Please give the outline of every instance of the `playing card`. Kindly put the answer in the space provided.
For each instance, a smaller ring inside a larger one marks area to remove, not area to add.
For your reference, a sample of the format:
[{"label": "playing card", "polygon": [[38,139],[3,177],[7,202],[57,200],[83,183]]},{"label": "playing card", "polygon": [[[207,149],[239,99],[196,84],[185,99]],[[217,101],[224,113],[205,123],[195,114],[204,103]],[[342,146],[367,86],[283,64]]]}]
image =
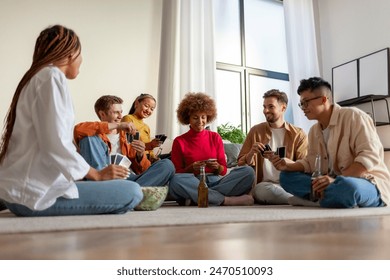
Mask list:
[{"label": "playing card", "polygon": [[120,154],[116,154],[115,160],[115,164],[118,165],[119,165],[119,164],[121,161],[123,157],[124,156]]},{"label": "playing card", "polygon": [[165,139],[166,141],[167,136],[164,134],[159,134],[154,137],[157,139],[162,143],[164,143]]},{"label": "playing card", "polygon": [[129,144],[132,143],[132,142],[134,139],[132,134],[128,133],[126,134],[127,140],[127,141]]},{"label": "playing card", "polygon": [[283,145],[282,147],[278,147],[276,152],[277,156],[278,154],[280,158],[284,158],[285,156],[285,148]]},{"label": "playing card", "polygon": [[160,140],[163,144],[166,139],[168,137],[165,135],[163,135],[160,139]]},{"label": "playing card", "polygon": [[130,168],[131,162],[126,156],[123,156],[119,164],[119,165],[123,166],[127,168]]},{"label": "playing card", "polygon": [[111,156],[110,154],[110,164],[115,164],[115,160],[116,154],[112,154]]}]

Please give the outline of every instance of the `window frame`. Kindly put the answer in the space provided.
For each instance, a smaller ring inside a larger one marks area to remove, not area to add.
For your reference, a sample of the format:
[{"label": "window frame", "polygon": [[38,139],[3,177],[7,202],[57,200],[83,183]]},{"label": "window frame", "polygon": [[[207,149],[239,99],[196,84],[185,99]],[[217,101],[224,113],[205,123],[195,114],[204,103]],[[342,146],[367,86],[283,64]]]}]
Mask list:
[{"label": "window frame", "polygon": [[[250,115],[251,115],[250,108],[250,76],[253,75],[269,78],[285,81],[289,81],[289,74],[287,73],[277,72],[265,69],[260,69],[246,66],[246,54],[245,31],[245,0],[239,0],[239,18],[240,26],[241,60],[241,65],[237,65],[218,61],[216,63],[216,70],[230,71],[240,73],[240,91],[241,89],[240,95],[241,105],[240,103],[241,115],[241,128],[245,134],[248,132],[253,124],[251,124]],[[266,0],[282,3],[284,2],[281,0]]]}]

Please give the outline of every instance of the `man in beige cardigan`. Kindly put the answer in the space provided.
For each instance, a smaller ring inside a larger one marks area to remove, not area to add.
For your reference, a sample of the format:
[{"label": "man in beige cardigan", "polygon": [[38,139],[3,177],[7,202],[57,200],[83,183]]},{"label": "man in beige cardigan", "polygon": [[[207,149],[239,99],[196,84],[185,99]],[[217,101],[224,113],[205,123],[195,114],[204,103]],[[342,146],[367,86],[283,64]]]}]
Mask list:
[{"label": "man in beige cardigan", "polygon": [[287,108],[288,100],[287,95],[283,92],[276,89],[272,89],[264,93],[263,112],[266,118],[266,121],[253,126],[247,135],[239,154],[238,159],[238,165],[252,165],[256,167],[257,180],[252,192],[255,202],[262,204],[288,204],[287,198],[293,196],[282,189],[279,183],[279,176],[280,172],[273,166],[271,162],[267,159],[272,152],[263,152],[267,143],[274,152],[280,147],[284,147],[285,151],[285,155],[280,155],[294,161],[302,158],[306,155],[307,149],[307,137],[303,130],[285,121],[284,115]]},{"label": "man in beige cardigan", "polygon": [[[290,193],[295,195],[289,199],[289,203],[293,205],[319,206],[329,208],[379,207],[388,205],[390,197],[390,174],[384,162],[384,150],[371,117],[363,111],[353,107],[341,107],[333,102],[330,84],[317,76],[306,80],[302,80],[297,90],[301,100],[299,105],[308,119],[319,121],[310,129],[309,136],[308,153],[306,157],[295,162],[275,157],[271,160],[279,170],[291,172],[281,172],[280,181],[283,188]],[[322,160],[322,175],[311,181],[311,174],[314,169],[315,159],[318,154]],[[311,190],[319,200],[315,202],[309,201]]]}]

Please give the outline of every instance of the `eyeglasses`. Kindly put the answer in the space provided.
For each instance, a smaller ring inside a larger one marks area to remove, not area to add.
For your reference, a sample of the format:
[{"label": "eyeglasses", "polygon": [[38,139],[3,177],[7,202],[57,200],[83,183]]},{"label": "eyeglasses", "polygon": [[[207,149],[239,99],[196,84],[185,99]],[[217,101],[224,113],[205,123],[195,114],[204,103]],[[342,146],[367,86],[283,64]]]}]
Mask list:
[{"label": "eyeglasses", "polygon": [[308,107],[310,101],[324,97],[322,96],[318,96],[310,99],[302,100],[299,104],[298,102],[298,106],[302,109],[307,108],[307,105]]}]

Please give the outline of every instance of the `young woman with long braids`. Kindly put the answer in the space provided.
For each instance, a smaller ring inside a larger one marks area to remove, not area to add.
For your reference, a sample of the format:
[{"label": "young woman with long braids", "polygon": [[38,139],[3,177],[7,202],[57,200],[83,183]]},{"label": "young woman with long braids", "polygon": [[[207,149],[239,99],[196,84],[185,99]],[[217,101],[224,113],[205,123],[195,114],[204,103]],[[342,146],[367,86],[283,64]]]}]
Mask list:
[{"label": "young woman with long braids", "polygon": [[[78,36],[71,30],[58,24],[42,31],[37,39],[32,64],[21,80],[16,90],[8,112],[0,146],[0,201],[13,213],[18,216],[90,215],[95,214],[113,214],[124,213],[138,205],[143,196],[140,186],[133,181],[112,179],[124,179],[128,176],[129,170],[119,165],[111,165],[99,171],[89,166],[85,160],[77,152],[73,142],[74,113],[71,98],[67,84],[67,79],[73,79],[77,77],[82,60],[81,51],[81,45]],[[133,125],[122,125],[117,128],[131,132]],[[79,181],[85,178],[90,179],[86,181]]]}]

